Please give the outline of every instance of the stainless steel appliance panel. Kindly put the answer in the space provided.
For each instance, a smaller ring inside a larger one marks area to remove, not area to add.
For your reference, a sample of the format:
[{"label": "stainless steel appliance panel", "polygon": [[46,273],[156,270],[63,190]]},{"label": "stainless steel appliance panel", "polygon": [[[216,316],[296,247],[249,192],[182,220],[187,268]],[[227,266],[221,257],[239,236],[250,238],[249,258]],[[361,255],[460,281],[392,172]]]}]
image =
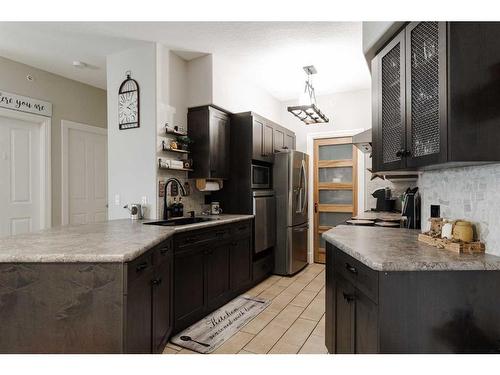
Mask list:
[{"label": "stainless steel appliance panel", "polygon": [[308,185],[307,181],[308,173],[308,155],[301,152],[289,150],[275,154],[275,162],[273,166],[273,185],[276,196],[276,231],[275,262],[274,273],[282,275],[289,275],[297,272],[307,265],[308,226]]},{"label": "stainless steel appliance panel", "polygon": [[253,200],[254,222],[255,227],[254,234],[254,250],[256,254],[265,250],[275,245],[276,239],[276,205],[274,191],[265,190],[253,191]]},{"label": "stainless steel appliance panel", "polygon": [[308,207],[308,164],[309,162],[308,155],[298,151],[290,151],[289,156],[288,167],[290,168],[289,173],[289,194],[290,210],[288,214],[288,226],[293,226],[302,224],[308,221],[307,213]]},{"label": "stainless steel appliance panel", "polygon": [[301,225],[293,227],[288,227],[288,240],[287,246],[288,250],[287,253],[289,257],[288,264],[288,273],[293,274],[299,271],[307,265],[308,230],[309,227],[307,223],[306,223]]}]

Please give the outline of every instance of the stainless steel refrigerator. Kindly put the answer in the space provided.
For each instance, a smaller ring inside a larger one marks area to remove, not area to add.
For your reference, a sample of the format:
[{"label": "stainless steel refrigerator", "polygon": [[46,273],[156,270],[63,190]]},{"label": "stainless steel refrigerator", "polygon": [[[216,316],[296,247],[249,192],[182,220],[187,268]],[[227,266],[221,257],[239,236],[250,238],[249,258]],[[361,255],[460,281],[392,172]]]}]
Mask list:
[{"label": "stainless steel refrigerator", "polygon": [[289,275],[297,273],[307,265],[308,227],[308,175],[309,155],[298,151],[289,150],[275,154],[275,161],[273,167],[273,184],[276,200],[276,235],[275,258],[275,273],[281,275]]}]

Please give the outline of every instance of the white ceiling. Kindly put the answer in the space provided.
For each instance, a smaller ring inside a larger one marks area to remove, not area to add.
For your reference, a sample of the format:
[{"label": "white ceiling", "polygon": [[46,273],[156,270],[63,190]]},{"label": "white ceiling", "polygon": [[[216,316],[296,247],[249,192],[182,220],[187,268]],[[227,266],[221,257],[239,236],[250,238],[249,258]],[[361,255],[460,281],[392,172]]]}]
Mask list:
[{"label": "white ceiling", "polygon": [[[0,22],[0,55],[23,63],[102,88],[106,88],[105,55],[133,47],[144,41],[159,42],[169,47],[186,60],[210,53],[227,60],[239,67],[242,73],[280,100],[295,99],[302,92],[305,75],[301,67],[314,64],[319,72],[314,78],[314,85],[318,95],[329,93],[369,88],[369,73],[362,51],[361,22],[118,22],[95,22],[73,23],[47,22],[43,23]],[[92,65],[90,69],[76,69],[71,64],[76,59]]]}]

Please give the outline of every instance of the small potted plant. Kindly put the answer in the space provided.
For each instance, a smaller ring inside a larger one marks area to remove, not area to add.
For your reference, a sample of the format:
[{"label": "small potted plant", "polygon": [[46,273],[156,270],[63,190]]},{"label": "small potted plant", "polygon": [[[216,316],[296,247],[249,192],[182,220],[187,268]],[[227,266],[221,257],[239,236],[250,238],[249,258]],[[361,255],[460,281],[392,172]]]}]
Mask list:
[{"label": "small potted plant", "polygon": [[182,150],[188,151],[190,147],[190,146],[194,141],[190,138],[187,136],[179,136],[181,137],[177,137],[177,140],[178,144]]}]

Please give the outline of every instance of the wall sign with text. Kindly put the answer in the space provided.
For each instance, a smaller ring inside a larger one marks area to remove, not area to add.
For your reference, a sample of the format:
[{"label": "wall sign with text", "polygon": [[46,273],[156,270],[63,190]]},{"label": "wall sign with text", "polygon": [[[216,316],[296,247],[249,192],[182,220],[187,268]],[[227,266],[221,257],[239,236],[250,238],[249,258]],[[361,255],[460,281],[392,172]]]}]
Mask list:
[{"label": "wall sign with text", "polygon": [[0,107],[11,109],[19,111],[31,113],[44,116],[51,117],[52,115],[52,104],[48,102],[7,92],[0,90]]}]

